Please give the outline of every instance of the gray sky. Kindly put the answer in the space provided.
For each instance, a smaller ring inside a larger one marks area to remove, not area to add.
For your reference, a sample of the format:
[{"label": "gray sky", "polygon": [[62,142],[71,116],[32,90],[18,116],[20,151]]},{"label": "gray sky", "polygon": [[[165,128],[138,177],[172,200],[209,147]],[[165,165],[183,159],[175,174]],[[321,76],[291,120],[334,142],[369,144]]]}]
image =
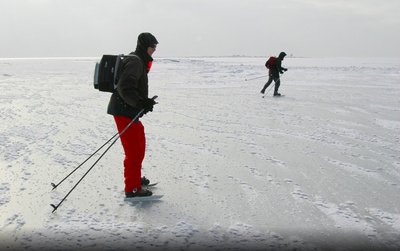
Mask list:
[{"label": "gray sky", "polygon": [[295,56],[316,57],[400,57],[400,0],[172,0],[0,0],[0,57],[35,57],[70,56],[95,57],[105,54],[127,53],[134,50],[138,33],[148,31],[154,34],[160,42],[155,57],[184,56],[227,56],[234,55],[267,56],[284,51]]}]

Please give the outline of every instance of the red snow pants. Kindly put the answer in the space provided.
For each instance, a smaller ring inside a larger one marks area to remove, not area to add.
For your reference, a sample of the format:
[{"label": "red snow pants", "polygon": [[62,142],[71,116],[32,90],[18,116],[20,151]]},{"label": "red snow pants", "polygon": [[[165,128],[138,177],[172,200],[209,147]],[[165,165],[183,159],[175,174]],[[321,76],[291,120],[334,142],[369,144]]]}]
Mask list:
[{"label": "red snow pants", "polygon": [[[141,174],[142,162],[144,158],[145,154],[146,141],[145,138],[144,127],[140,121],[139,121],[131,124],[131,125],[124,133],[120,138],[125,153],[124,166],[125,192],[131,192],[135,189],[140,190],[141,188]],[[131,121],[131,118],[123,116],[113,116],[116,123],[119,132],[120,134]]]}]

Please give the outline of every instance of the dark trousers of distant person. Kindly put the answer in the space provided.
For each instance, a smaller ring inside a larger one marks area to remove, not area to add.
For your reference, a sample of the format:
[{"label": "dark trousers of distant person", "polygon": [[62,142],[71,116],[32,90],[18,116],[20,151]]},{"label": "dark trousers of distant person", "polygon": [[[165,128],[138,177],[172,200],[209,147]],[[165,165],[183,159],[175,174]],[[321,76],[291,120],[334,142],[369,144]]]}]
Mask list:
[{"label": "dark trousers of distant person", "polygon": [[280,84],[280,78],[278,77],[273,77],[272,74],[269,74],[269,78],[267,82],[264,86],[261,91],[262,94],[264,94],[266,89],[267,89],[272,82],[273,80],[275,83],[274,95],[278,95],[278,91]]},{"label": "dark trousers of distant person", "polygon": [[[141,176],[142,162],[145,156],[145,152],[146,142],[144,128],[143,124],[139,121],[132,123],[130,127],[121,135],[120,139],[125,153],[124,166],[125,192],[131,192],[135,190],[141,190]],[[131,118],[123,116],[114,116],[115,121],[118,129],[118,132],[121,133],[127,125],[131,122]]]}]

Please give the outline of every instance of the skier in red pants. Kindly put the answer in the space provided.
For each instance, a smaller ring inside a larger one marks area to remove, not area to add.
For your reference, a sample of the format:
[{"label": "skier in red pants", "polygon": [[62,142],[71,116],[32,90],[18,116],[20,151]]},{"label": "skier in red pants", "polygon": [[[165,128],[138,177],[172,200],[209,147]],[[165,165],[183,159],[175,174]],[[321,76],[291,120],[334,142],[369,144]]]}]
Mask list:
[{"label": "skier in red pants", "polygon": [[[119,133],[134,119],[142,109],[143,111],[142,115],[152,111],[155,103],[154,99],[148,98],[148,76],[153,60],[152,55],[155,51],[158,43],[157,39],[150,33],[141,33],[138,37],[136,50],[123,59],[121,70],[118,77],[118,81],[116,90],[112,95],[108,107],[107,113],[113,115],[118,129]],[[124,166],[125,192],[126,197],[147,196],[151,196],[152,192],[147,189],[142,189],[142,185],[149,185],[149,180],[141,176],[142,162],[144,158],[146,145],[144,126],[138,118],[120,137],[125,154]]]}]

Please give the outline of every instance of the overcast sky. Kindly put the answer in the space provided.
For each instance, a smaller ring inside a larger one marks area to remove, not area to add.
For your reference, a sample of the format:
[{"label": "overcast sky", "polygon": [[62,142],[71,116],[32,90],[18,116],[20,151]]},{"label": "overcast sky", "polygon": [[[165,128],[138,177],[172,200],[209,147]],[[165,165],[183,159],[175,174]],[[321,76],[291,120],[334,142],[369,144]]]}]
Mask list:
[{"label": "overcast sky", "polygon": [[238,55],[261,56],[272,55],[284,51],[294,56],[315,57],[400,57],[400,0],[0,0],[0,58],[17,57],[47,57],[58,56],[77,57],[96,57],[103,54],[128,53],[136,48],[136,40],[139,33],[145,31],[153,33],[160,42],[155,57],[189,56],[223,56]]}]

